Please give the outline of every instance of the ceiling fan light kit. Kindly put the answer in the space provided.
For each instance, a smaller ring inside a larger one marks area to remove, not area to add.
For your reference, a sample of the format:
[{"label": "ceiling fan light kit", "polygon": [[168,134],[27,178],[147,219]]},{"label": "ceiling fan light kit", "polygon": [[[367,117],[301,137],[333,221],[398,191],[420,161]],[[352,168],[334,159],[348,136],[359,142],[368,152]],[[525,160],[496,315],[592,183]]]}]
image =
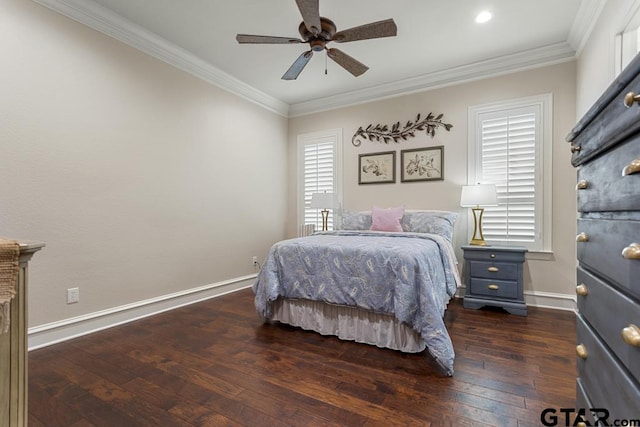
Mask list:
[{"label": "ceiling fan light kit", "polygon": [[326,51],[328,57],[356,77],[361,75],[368,70],[367,66],[337,48],[328,48],[326,43],[333,42],[339,43],[396,36],[398,28],[392,18],[355,27],[338,32],[335,24],[332,20],[319,16],[319,0],[295,0],[303,20],[298,27],[302,39],[283,37],[242,34],[237,34],[236,39],[240,44],[290,44],[309,43],[310,50],[303,52],[294,62],[281,78],[285,80],[295,80],[302,71],[315,52]]}]

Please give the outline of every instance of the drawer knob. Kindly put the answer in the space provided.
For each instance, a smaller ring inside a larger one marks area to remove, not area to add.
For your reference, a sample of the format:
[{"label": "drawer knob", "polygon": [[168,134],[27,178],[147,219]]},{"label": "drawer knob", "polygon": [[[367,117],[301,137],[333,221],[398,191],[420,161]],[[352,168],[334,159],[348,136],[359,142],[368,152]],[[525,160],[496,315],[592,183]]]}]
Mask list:
[{"label": "drawer knob", "polygon": [[571,153],[573,153],[580,152],[581,148],[580,146],[573,144],[571,144],[570,149]]},{"label": "drawer knob", "polygon": [[640,173],[640,159],[635,159],[625,167],[623,168],[622,172],[622,176],[626,176],[635,174]]},{"label": "drawer knob", "polygon": [[578,242],[588,242],[589,239],[587,234],[583,232],[581,232],[581,233],[577,235],[576,240]]},{"label": "drawer knob", "polygon": [[576,346],[576,352],[577,356],[584,360],[586,360],[588,356],[588,354],[586,348],[583,344],[580,344]]},{"label": "drawer knob", "polygon": [[622,333],[623,340],[628,344],[634,347],[640,347],[640,329],[635,325],[631,324],[627,327],[623,328]]},{"label": "drawer knob", "polygon": [[499,272],[499,268],[497,267],[489,267],[486,269],[490,272]]},{"label": "drawer knob", "polygon": [[629,108],[636,102],[640,104],[640,95],[635,94],[634,92],[630,92],[625,95],[623,104],[624,102],[625,107]]},{"label": "drawer knob", "polygon": [[576,294],[580,296],[587,296],[588,294],[588,290],[585,284],[583,283],[576,287]]},{"label": "drawer knob", "polygon": [[492,253],[491,255],[490,253],[490,258],[495,258],[496,256],[496,255]]},{"label": "drawer knob", "polygon": [[499,288],[499,286],[494,284],[487,285],[488,289],[493,290],[498,290]]},{"label": "drawer knob", "polygon": [[575,425],[578,427],[587,427],[587,424],[586,423],[581,421],[582,422],[579,422]]},{"label": "drawer knob", "polygon": [[622,256],[626,259],[635,260],[640,260],[640,243],[631,243],[630,245],[624,248],[622,252]]},{"label": "drawer knob", "polygon": [[577,183],[576,188],[578,190],[583,190],[588,188],[589,184],[590,183],[586,180],[582,180]]}]

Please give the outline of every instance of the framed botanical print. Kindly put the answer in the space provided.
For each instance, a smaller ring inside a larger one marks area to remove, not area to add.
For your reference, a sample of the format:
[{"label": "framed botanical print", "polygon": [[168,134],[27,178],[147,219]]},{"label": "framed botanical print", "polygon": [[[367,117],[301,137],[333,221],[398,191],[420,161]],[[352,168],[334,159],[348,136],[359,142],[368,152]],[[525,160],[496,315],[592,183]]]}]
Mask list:
[{"label": "framed botanical print", "polygon": [[396,151],[390,151],[388,152],[384,152],[364,154],[359,155],[358,174],[358,184],[364,184],[395,183],[395,175],[396,155]]},{"label": "framed botanical print", "polygon": [[401,150],[401,182],[427,181],[438,180],[444,180],[444,146],[429,147],[414,149]]}]

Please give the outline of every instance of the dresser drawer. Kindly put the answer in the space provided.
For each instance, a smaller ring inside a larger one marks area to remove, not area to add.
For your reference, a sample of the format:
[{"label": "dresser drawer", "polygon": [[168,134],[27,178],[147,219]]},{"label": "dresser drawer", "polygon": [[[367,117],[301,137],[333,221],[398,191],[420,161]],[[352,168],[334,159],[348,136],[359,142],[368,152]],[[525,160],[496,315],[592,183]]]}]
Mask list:
[{"label": "dresser drawer", "polygon": [[640,347],[634,347],[623,340],[623,329],[633,325],[640,328],[640,304],[613,288],[608,286],[602,281],[578,267],[577,282],[581,287],[577,297],[578,309],[584,319],[588,322],[637,381],[640,381]]},{"label": "dresser drawer", "polygon": [[640,244],[640,221],[622,220],[588,219],[578,219],[578,233],[584,237],[577,244],[577,256],[581,265],[591,271],[595,271],[606,280],[623,289],[636,299],[640,299],[640,260],[627,259],[622,256],[622,251],[633,243]]},{"label": "dresser drawer", "polygon": [[627,211],[640,210],[640,198],[637,193],[640,186],[640,134],[631,140],[617,147],[613,150],[582,166],[578,171],[577,199],[579,212],[608,211]]},{"label": "dresser drawer", "polygon": [[519,299],[518,281],[505,281],[484,279],[474,278],[470,278],[470,294],[474,296],[485,296],[493,298],[498,298]]},{"label": "dresser drawer", "polygon": [[[640,93],[640,75],[634,75],[627,80],[614,82],[615,91],[609,90],[607,95],[596,103],[581,122],[577,125],[567,137],[567,141],[571,142],[573,147],[579,147],[579,151],[575,151],[571,161],[574,166],[580,166],[598,154],[602,153],[633,135],[640,129],[640,109],[636,103],[628,109],[624,104],[625,95],[629,92]],[[634,67],[640,69],[640,61],[635,61]],[[591,112],[599,114],[594,116]]]},{"label": "dresser drawer", "polygon": [[588,390],[591,403],[594,407],[607,409],[610,414],[610,419],[637,419],[639,414],[640,387],[618,363],[608,350],[604,344],[584,321],[581,316],[577,317],[577,341],[586,351],[586,358],[577,357],[577,369],[580,380],[586,390]]},{"label": "dresser drawer", "polygon": [[590,409],[594,407],[585,389],[581,379],[579,377],[576,382],[576,409],[579,411],[584,408],[584,415],[586,419],[590,424],[587,425],[595,426],[595,419]]}]

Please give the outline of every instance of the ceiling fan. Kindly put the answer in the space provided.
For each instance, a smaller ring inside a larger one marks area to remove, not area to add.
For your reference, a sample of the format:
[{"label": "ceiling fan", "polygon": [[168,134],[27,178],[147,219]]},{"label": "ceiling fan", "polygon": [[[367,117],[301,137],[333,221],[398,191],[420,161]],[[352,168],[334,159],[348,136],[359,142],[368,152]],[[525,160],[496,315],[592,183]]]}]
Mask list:
[{"label": "ceiling fan", "polygon": [[393,19],[389,19],[358,26],[338,32],[336,26],[332,20],[319,16],[319,0],[295,0],[303,19],[299,26],[299,30],[302,40],[295,38],[241,34],[237,34],[236,39],[240,44],[290,44],[309,43],[311,49],[301,54],[281,78],[285,80],[295,80],[310,60],[314,52],[319,52],[326,50],[327,56],[356,77],[361,75],[368,70],[368,67],[337,48],[329,48],[325,45],[330,42],[335,42],[339,43],[378,38],[396,36],[397,28]]}]

